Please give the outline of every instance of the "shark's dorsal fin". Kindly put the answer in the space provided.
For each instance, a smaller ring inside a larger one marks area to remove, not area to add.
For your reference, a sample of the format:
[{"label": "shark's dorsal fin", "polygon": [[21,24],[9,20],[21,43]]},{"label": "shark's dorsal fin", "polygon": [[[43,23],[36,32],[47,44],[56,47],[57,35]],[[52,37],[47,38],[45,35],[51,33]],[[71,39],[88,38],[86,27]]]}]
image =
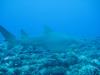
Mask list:
[{"label": "shark's dorsal fin", "polygon": [[49,36],[53,33],[53,30],[47,25],[45,25],[44,28],[44,35]]},{"label": "shark's dorsal fin", "polygon": [[28,37],[29,36],[22,28],[21,31],[20,31],[22,36],[24,36]]},{"label": "shark's dorsal fin", "polygon": [[21,32],[21,38],[29,38],[29,36],[22,28],[20,32]]},{"label": "shark's dorsal fin", "polygon": [[5,40],[9,42],[17,40],[16,39],[16,37],[6,29],[2,26],[0,24],[0,31],[3,36]]},{"label": "shark's dorsal fin", "polygon": [[21,28],[20,33],[21,33],[20,40],[22,44],[27,44],[30,40],[30,38],[28,34],[22,29]]}]

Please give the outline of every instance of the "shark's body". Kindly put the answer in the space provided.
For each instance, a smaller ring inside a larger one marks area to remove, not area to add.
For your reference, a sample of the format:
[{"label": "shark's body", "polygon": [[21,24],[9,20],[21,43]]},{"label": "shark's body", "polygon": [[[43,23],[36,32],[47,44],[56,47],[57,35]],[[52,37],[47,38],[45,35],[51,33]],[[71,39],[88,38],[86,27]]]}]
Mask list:
[{"label": "shark's body", "polygon": [[40,46],[49,50],[65,50],[69,44],[76,43],[78,43],[76,40],[69,38],[64,35],[60,35],[56,33],[51,31],[49,28],[49,31],[47,27],[46,26],[45,32],[46,33],[42,36],[30,38],[22,29],[21,32],[21,38],[20,39],[16,39],[16,37],[6,29],[4,27],[0,26],[0,31],[1,33],[5,39],[10,45],[12,47],[17,44],[20,44],[24,46],[29,46],[36,47]]}]

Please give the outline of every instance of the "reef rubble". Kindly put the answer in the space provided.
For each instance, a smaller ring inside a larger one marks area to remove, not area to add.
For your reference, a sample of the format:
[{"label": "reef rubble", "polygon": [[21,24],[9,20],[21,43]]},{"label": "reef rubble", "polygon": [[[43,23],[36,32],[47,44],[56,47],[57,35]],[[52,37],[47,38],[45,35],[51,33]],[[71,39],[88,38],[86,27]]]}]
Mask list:
[{"label": "reef rubble", "polygon": [[[45,33],[48,35],[37,37],[31,38],[27,36],[25,32],[23,30],[21,36],[22,36],[21,39],[16,39],[16,37],[8,31],[4,27],[0,26],[0,31],[2,35],[3,35],[5,39],[4,41],[0,43],[0,75],[100,75],[100,38],[95,38],[87,41],[82,39],[83,40],[79,40],[70,38],[63,37],[59,35],[59,36],[49,32],[49,34],[47,34],[48,32]],[[49,31],[51,31],[50,29]]]}]

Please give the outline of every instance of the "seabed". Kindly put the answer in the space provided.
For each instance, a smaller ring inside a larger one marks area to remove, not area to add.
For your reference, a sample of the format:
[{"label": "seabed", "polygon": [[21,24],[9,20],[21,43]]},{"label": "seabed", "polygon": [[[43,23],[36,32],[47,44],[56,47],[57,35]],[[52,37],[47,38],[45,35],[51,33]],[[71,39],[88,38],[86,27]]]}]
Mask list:
[{"label": "seabed", "polygon": [[29,36],[25,31],[21,30],[21,37],[20,39],[16,39],[16,37],[6,29],[2,26],[0,26],[0,31],[3,36],[5,40],[0,43],[0,75],[100,75],[100,37],[97,37],[93,39],[80,39],[68,38],[59,34],[55,35],[57,33],[54,33],[47,29],[46,34],[45,36],[33,37],[34,38],[29,37]]}]

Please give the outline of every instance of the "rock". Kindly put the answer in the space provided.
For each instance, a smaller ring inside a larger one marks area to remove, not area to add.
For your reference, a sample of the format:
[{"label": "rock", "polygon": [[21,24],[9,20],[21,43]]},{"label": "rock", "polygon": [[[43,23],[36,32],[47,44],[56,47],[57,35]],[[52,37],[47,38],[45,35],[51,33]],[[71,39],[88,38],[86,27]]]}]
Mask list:
[{"label": "rock", "polygon": [[67,54],[65,59],[62,59],[63,65],[64,66],[68,67],[73,65],[78,64],[79,60],[79,59],[76,54],[70,53],[68,54]]},{"label": "rock", "polygon": [[100,70],[97,68],[91,65],[85,65],[87,66],[83,66],[79,71],[79,74],[77,75],[100,75]]},{"label": "rock", "polygon": [[0,75],[7,75],[8,69],[8,68],[4,66],[0,66]]},{"label": "rock", "polygon": [[40,72],[41,75],[66,75],[66,73],[67,69],[63,67],[55,66],[57,67],[51,67],[42,69]]}]

